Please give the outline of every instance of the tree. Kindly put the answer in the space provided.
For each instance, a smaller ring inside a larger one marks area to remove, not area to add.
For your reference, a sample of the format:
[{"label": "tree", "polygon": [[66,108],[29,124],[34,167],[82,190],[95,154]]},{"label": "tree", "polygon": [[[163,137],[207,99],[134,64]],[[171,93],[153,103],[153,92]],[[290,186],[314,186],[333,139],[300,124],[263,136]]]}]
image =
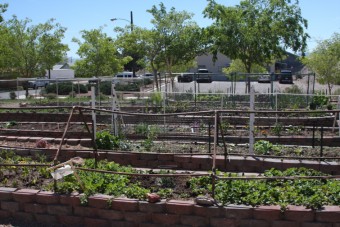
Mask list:
[{"label": "tree", "polygon": [[6,37],[4,45],[8,46],[6,54],[8,66],[17,71],[23,77],[32,77],[38,75],[44,75],[46,70],[52,68],[50,67],[59,62],[66,53],[68,49],[67,45],[62,44],[61,41],[64,36],[65,28],[61,27],[59,23],[54,23],[54,19],[50,19],[46,23],[28,26],[32,21],[28,19],[22,20],[18,20],[16,16],[13,16],[13,18],[6,22]]},{"label": "tree", "polygon": [[115,42],[118,48],[118,50],[122,55],[123,56],[129,56],[133,59],[124,66],[124,70],[131,71],[135,74],[135,72],[145,67],[144,56],[144,51],[143,40],[141,40],[141,34],[142,30],[134,25],[134,30],[130,30],[130,28],[126,27],[126,29],[123,29],[118,27],[114,30],[119,33],[119,34]]},{"label": "tree", "polygon": [[323,41],[319,42],[316,48],[310,55],[303,59],[302,58],[303,63],[307,65],[311,70],[315,72],[317,77],[317,81],[321,84],[327,84],[329,93],[330,95],[334,84],[340,83],[340,33],[335,33],[331,38]]},{"label": "tree", "polygon": [[[247,73],[247,68],[246,70],[245,66],[241,60],[237,59],[231,62],[230,67],[226,68],[223,69],[223,72],[227,74],[240,72],[241,73]],[[266,68],[260,65],[254,64],[253,64],[250,70],[250,73],[265,73],[267,72]]]},{"label": "tree", "polygon": [[304,32],[304,28],[307,28],[307,22],[301,15],[301,11],[298,5],[298,0],[293,3],[289,0],[242,0],[239,5],[232,7],[228,7],[218,4],[213,0],[208,0],[208,5],[204,11],[204,16],[216,21],[208,28],[211,44],[211,50],[215,57],[219,51],[232,59],[240,59],[244,65],[249,74],[253,64],[263,65],[270,62],[273,59],[280,59],[284,54],[286,49],[290,49],[295,52],[299,51],[304,52],[307,46],[306,41],[309,36]]},{"label": "tree", "polygon": [[193,15],[185,11],[178,12],[172,7],[168,13],[163,3],[160,3],[158,8],[154,6],[146,12],[152,13],[153,18],[151,22],[154,26],[153,30],[157,39],[154,43],[157,43],[160,51],[156,58],[163,60],[166,66],[167,71],[171,74],[173,66],[186,64],[194,59],[198,55],[204,53],[205,49],[205,37],[202,30],[195,22],[191,21],[192,16]]},{"label": "tree", "polygon": [[77,77],[92,77],[107,76],[112,75],[123,69],[123,65],[131,61],[131,57],[120,57],[115,44],[112,39],[102,32],[102,28],[87,31],[85,30],[81,31],[84,42],[82,42],[78,39],[73,38],[73,42],[76,42],[79,46],[77,53],[80,56],[81,60],[77,61],[73,67],[75,69],[75,73]]},{"label": "tree", "polygon": [[4,21],[3,20],[2,14],[7,11],[8,4],[0,4],[0,23]]}]

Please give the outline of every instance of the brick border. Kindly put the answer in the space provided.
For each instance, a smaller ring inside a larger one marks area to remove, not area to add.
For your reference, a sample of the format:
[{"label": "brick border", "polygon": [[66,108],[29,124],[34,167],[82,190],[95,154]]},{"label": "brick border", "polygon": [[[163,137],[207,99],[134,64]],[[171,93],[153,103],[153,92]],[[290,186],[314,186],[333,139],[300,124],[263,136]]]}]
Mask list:
[{"label": "brick border", "polygon": [[0,188],[0,218],[10,218],[10,217],[29,222],[37,222],[47,224],[58,224],[82,226],[151,226],[210,226],[214,227],[225,226],[271,226],[275,227],[284,226],[329,226],[333,227],[340,226],[340,206],[325,206],[324,209],[315,211],[298,206],[288,206],[287,210],[282,212],[279,206],[265,206],[253,207],[237,205],[230,205],[222,207],[213,206],[209,207],[198,206],[193,201],[171,200],[167,201],[163,200],[157,203],[150,203],[133,199],[123,198],[114,198],[110,196],[99,194],[89,197],[89,202],[87,206],[80,205],[80,194],[64,195],[60,195],[50,192],[28,189]]}]

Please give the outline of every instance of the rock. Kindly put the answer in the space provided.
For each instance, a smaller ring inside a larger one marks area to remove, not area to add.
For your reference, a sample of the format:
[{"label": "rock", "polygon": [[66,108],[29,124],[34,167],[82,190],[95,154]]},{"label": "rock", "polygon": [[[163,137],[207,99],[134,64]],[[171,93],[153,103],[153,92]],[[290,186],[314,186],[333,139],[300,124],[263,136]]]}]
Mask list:
[{"label": "rock", "polygon": [[200,196],[196,198],[195,197],[195,202],[197,205],[206,206],[213,206],[215,204],[215,200],[212,198],[205,196]]},{"label": "rock", "polygon": [[148,202],[153,203],[159,202],[160,200],[160,196],[155,193],[149,193],[148,192],[147,197]]}]

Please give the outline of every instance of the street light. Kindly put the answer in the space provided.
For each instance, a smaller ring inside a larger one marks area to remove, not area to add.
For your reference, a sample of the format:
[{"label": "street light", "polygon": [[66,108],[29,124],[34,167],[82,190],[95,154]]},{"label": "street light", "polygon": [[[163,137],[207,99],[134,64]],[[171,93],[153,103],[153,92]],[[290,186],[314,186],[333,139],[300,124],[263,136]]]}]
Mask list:
[{"label": "street light", "polygon": [[121,18],[114,18],[110,19],[111,21],[122,20],[129,22],[131,27],[131,31],[133,31],[133,13],[131,10],[130,15],[130,20],[125,19]]}]

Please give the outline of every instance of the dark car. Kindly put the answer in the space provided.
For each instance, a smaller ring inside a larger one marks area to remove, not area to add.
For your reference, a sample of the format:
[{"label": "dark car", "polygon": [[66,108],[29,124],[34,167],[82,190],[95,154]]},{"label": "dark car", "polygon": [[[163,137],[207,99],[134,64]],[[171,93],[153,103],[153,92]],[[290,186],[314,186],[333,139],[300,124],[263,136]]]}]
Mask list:
[{"label": "dark car", "polygon": [[43,78],[37,78],[34,80],[27,81],[23,83],[23,87],[25,90],[30,88],[35,89],[39,88],[40,87],[46,87],[49,83],[49,81],[47,79]]},{"label": "dark car", "polygon": [[293,84],[293,78],[291,70],[281,70],[281,72],[279,76],[279,83],[284,84]]},{"label": "dark car", "polygon": [[212,82],[212,78],[207,69],[198,69],[198,73],[196,75],[196,82],[199,83],[210,83]]},{"label": "dark car", "polygon": [[194,77],[194,74],[190,73],[184,73],[180,74],[177,78],[177,79],[179,83],[184,82],[192,82]]}]

